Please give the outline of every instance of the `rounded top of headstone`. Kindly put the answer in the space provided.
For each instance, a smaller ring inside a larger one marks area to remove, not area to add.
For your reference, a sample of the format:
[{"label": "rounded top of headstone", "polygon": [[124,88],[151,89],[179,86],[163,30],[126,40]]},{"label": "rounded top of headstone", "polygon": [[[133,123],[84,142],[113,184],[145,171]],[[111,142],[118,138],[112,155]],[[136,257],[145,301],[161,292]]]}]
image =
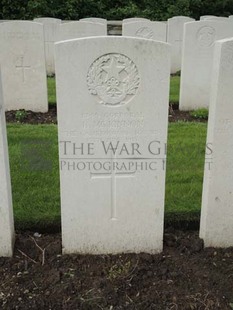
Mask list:
[{"label": "rounded top of headstone", "polygon": [[196,20],[188,16],[175,16],[168,19],[169,20],[181,19],[185,19]]},{"label": "rounded top of headstone", "polygon": [[99,23],[103,24],[107,24],[107,20],[102,18],[98,18],[91,17],[87,18],[83,18],[78,21],[88,22]]},{"label": "rounded top of headstone", "polygon": [[41,17],[39,18],[34,18],[35,23],[36,22],[45,23],[59,23],[59,24],[61,23],[61,19],[54,18],[50,17]]},{"label": "rounded top of headstone", "polygon": [[133,17],[135,18],[129,18],[123,19],[123,23],[133,22],[142,21],[151,21],[149,19],[145,18]]}]

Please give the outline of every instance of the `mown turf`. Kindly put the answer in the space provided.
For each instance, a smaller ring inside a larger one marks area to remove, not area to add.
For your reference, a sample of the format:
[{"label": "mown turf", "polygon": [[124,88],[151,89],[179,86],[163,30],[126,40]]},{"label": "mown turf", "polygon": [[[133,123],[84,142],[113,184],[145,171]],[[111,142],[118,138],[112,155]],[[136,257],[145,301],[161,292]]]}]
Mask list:
[{"label": "mown turf", "polygon": [[169,99],[171,103],[178,103],[179,101],[180,82],[180,76],[172,76],[170,80],[170,99]]},{"label": "mown turf", "polygon": [[[59,181],[58,154],[57,129],[56,125],[21,125],[10,124],[8,127],[8,136],[12,183],[16,228],[21,229],[46,230],[60,226],[60,204]],[[169,128],[167,166],[166,191],[166,219],[169,221],[178,219],[188,221],[197,219],[200,210],[204,161],[204,155],[206,131],[206,124],[200,123],[170,123]]]},{"label": "mown turf", "polygon": [[[172,76],[170,82],[170,102],[174,103],[178,103],[179,101],[179,93],[180,81],[180,77],[178,76]],[[50,77],[49,76],[47,80],[48,88],[48,100],[50,105],[55,105],[56,103],[56,95],[55,82],[55,78]]]},{"label": "mown turf", "polygon": [[55,78],[51,77],[48,77],[47,79],[48,95],[48,99],[49,105],[56,105],[56,91]]},{"label": "mown turf", "polygon": [[59,224],[60,220],[59,176],[58,159],[57,127],[54,125],[43,125],[39,126],[33,125],[8,125],[8,138],[12,183],[14,208],[16,224],[16,227],[24,229],[31,228],[38,229]]},{"label": "mown turf", "polygon": [[206,133],[207,126],[206,123],[187,123],[182,122],[178,123],[171,123],[169,126],[169,134],[168,141],[166,191],[166,213],[165,218],[169,221],[173,222],[198,221],[200,211],[202,190],[203,174],[205,163],[205,155]]}]

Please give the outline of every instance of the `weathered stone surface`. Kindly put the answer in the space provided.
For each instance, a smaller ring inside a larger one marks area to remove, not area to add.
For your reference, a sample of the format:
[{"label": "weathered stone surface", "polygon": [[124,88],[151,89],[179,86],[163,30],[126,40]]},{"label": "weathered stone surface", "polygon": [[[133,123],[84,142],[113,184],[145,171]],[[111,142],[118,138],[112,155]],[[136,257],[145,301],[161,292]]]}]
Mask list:
[{"label": "weathered stone surface", "polygon": [[167,26],[165,23],[161,22],[141,21],[137,21],[135,22],[128,22],[123,24],[122,33],[123,36],[140,37],[148,39],[151,39],[163,42],[166,42],[167,32]]},{"label": "weathered stone surface", "polygon": [[168,19],[167,26],[167,42],[172,45],[171,46],[171,52],[172,50],[171,59],[171,73],[173,74],[181,70],[182,52],[183,40],[184,24],[188,22],[194,21],[194,19],[188,17],[182,16],[177,16],[172,18]]},{"label": "weathered stone surface", "polygon": [[202,206],[200,231],[200,235],[204,240],[205,247],[228,247],[233,246],[233,192],[232,188],[233,180],[233,145],[232,141],[233,125],[233,107],[232,103],[233,93],[233,38],[216,42],[215,46],[212,76],[209,117],[207,141],[208,145],[206,153],[206,164],[203,189]]},{"label": "weathered stone surface", "polygon": [[14,21],[0,24],[0,43],[1,47],[0,56],[2,72],[3,93],[5,110],[17,110],[21,109],[30,110],[36,112],[48,112],[47,86],[44,49],[44,40],[43,25],[38,23],[26,21]]},{"label": "weathered stone surface", "polygon": [[230,22],[221,22],[212,20],[200,21],[185,24],[183,54],[181,75],[180,104],[179,106],[181,110],[194,110],[200,108],[208,108],[210,96],[210,85],[213,61],[213,50],[215,41],[229,37],[233,37],[233,29]]},{"label": "weathered stone surface", "polygon": [[123,19],[122,23],[132,22],[141,21],[150,21],[150,20],[146,18],[132,17],[134,18],[129,18]]},{"label": "weathered stone surface", "polygon": [[81,21],[77,21],[75,22],[65,23],[60,25],[59,28],[58,32],[57,41],[60,41],[73,39],[85,37],[98,36],[103,36],[107,35],[107,25],[105,24],[91,22]]},{"label": "weathered stone surface", "polygon": [[5,115],[5,111],[3,105],[2,87],[1,78],[1,73],[0,75],[0,257],[9,257],[13,255],[14,235],[14,226],[13,217],[12,198],[10,177],[10,171],[8,153],[8,149],[6,131]]},{"label": "weathered stone surface", "polygon": [[97,38],[88,38],[56,43],[56,71],[60,156],[63,253],[90,253],[94,254],[128,252],[141,252],[156,253],[162,251],[165,180],[165,167],[166,157],[164,148],[167,140],[167,129],[170,64],[169,44],[138,38],[114,37],[101,37]]},{"label": "weathered stone surface", "polygon": [[106,25],[107,25],[107,20],[102,18],[88,17],[90,18],[83,18],[78,21],[83,21],[96,23],[100,23]]},{"label": "weathered stone surface", "polygon": [[45,17],[43,18],[38,18],[34,19],[35,22],[42,23],[44,26],[44,34],[45,48],[46,68],[47,73],[49,76],[55,74],[54,61],[54,46],[55,40],[56,42],[58,28],[61,23],[60,19]]}]

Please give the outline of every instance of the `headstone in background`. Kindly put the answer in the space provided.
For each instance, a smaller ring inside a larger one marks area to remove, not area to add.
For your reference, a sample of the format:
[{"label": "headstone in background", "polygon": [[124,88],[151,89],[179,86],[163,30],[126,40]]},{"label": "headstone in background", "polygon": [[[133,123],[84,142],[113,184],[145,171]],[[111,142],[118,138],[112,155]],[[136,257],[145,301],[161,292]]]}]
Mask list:
[{"label": "headstone in background", "polygon": [[51,76],[55,74],[54,61],[54,46],[55,40],[56,42],[58,28],[61,23],[60,19],[45,17],[41,18],[35,18],[34,21],[40,23],[44,24],[44,32],[45,48],[46,66],[46,70],[48,75]]},{"label": "headstone in background", "polygon": [[136,22],[130,22],[123,24],[122,33],[123,36],[140,37],[148,39],[151,39],[159,41],[166,42],[167,30],[167,26],[165,23],[161,22],[142,21],[138,21]]},{"label": "headstone in background", "polygon": [[2,79],[5,110],[17,110],[21,109],[30,110],[36,112],[48,112],[47,85],[44,51],[44,40],[43,25],[34,22],[26,21],[14,21],[0,24],[0,46],[1,44],[0,56],[2,72]]},{"label": "headstone in background", "polygon": [[107,26],[107,20],[102,18],[88,17],[90,18],[83,18],[78,21],[94,22],[93,23],[103,24]]},{"label": "headstone in background", "polygon": [[204,179],[201,216],[200,237],[204,239],[205,247],[233,247],[233,191],[232,187],[233,181],[233,142],[232,138],[233,128],[233,107],[232,103],[233,93],[233,38],[216,42],[215,46],[212,76],[211,93],[208,128],[207,143],[212,146],[208,148],[206,156],[208,160],[205,171]]},{"label": "headstone in background", "polygon": [[210,85],[212,72],[213,58],[213,50],[215,41],[223,38],[233,37],[233,28],[229,22],[207,21],[201,21],[185,24],[184,44],[182,64],[181,77],[180,98],[180,102],[179,106],[180,110],[194,110],[200,108],[209,108],[210,90]]},{"label": "headstone in background", "polygon": [[177,16],[172,18],[168,19],[167,28],[167,42],[172,45],[171,46],[171,52],[172,50],[171,59],[171,73],[173,74],[181,70],[182,53],[183,39],[184,24],[188,22],[191,22],[195,20],[193,19],[188,17],[182,16]]},{"label": "headstone in background", "polygon": [[56,43],[56,79],[57,91],[60,156],[61,198],[63,253],[89,253],[96,254],[130,252],[141,252],[156,253],[162,251],[163,235],[165,180],[165,153],[164,149],[167,139],[168,104],[170,71],[170,52],[168,44],[147,39],[119,37],[101,37],[97,38],[88,38]]},{"label": "headstone in background", "polygon": [[7,137],[6,133],[5,112],[3,106],[2,85],[0,76],[0,257],[10,257],[13,255],[14,237],[14,222],[13,218],[12,197],[11,189],[10,172],[8,153]]},{"label": "headstone in background", "polygon": [[218,16],[210,15],[204,15],[200,17],[200,20],[204,21],[204,20],[212,17],[216,17]]},{"label": "headstone in background", "polygon": [[57,41],[60,41],[73,39],[85,37],[98,36],[106,36],[107,34],[107,26],[103,24],[90,22],[82,21],[78,21],[74,22],[66,23],[60,25],[59,28],[57,37]]},{"label": "headstone in background", "polygon": [[122,24],[130,22],[143,21],[148,21],[150,20],[146,18],[132,17],[134,18],[129,18],[123,19],[122,23],[124,23]]},{"label": "headstone in background", "polygon": [[215,16],[213,17],[207,17],[203,20],[208,20],[223,21],[229,21],[229,18],[227,17],[219,17]]}]

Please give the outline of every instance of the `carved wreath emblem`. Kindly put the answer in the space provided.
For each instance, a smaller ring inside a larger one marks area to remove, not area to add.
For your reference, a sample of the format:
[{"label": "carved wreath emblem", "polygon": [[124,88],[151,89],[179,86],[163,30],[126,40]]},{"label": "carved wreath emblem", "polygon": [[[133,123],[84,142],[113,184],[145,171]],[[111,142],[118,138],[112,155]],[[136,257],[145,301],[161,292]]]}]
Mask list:
[{"label": "carved wreath emblem", "polygon": [[209,26],[204,26],[200,28],[197,34],[197,39],[201,47],[205,47],[207,48],[212,46],[215,40],[216,32],[214,28]]},{"label": "carved wreath emblem", "polygon": [[133,61],[124,55],[120,54],[111,53],[102,56],[95,60],[90,67],[87,76],[87,84],[89,92],[94,96],[95,96],[99,103],[110,106],[115,106],[122,105],[130,101],[134,97],[136,93],[140,83],[140,79],[137,67],[136,66]]}]

